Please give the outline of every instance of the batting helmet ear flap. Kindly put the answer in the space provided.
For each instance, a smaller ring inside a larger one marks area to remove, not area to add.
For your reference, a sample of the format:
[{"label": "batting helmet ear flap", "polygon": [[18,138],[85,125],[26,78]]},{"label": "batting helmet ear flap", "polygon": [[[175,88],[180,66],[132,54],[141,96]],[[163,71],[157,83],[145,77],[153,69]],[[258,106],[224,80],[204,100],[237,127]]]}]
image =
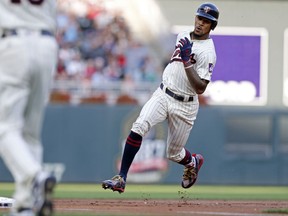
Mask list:
[{"label": "batting helmet ear flap", "polygon": [[199,16],[204,17],[208,19],[212,22],[211,29],[214,30],[217,25],[219,16],[219,11],[217,7],[214,4],[210,3],[203,3],[205,4],[201,4],[197,10],[196,15]]},{"label": "batting helmet ear flap", "polygon": [[217,22],[213,22],[212,20],[211,29],[214,30],[216,28],[217,24]]}]

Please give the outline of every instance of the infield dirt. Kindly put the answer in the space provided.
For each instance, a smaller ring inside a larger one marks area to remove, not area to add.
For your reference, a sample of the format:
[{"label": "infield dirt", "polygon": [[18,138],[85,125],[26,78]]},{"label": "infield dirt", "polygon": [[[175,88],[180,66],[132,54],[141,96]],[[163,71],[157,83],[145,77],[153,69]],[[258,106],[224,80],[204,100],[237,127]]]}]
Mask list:
[{"label": "infield dirt", "polygon": [[206,215],[208,216],[215,215],[219,216],[223,215],[228,216],[263,216],[270,215],[268,216],[281,215],[279,214],[264,213],[268,210],[288,209],[288,201],[246,201],[216,200],[151,200],[145,199],[143,200],[109,199],[57,199],[55,202],[55,211],[60,213],[61,212],[77,212],[84,215],[88,213],[98,215],[113,215],[117,216],[121,215],[134,216],[181,216],[185,215],[202,216]]}]

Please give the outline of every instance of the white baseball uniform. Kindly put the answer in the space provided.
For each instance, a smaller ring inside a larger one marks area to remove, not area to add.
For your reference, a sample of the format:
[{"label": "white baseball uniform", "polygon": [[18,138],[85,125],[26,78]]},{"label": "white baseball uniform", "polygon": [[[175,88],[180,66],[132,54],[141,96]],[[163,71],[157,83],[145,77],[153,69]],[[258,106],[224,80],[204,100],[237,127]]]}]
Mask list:
[{"label": "white baseball uniform", "polygon": [[58,46],[54,36],[56,25],[56,0],[1,0],[0,3],[0,155],[12,174],[15,180],[14,208],[31,208],[33,200],[31,194],[31,183],[36,174],[42,169],[42,148],[40,137],[44,109],[48,99],[50,87],[56,65],[57,59]]},{"label": "white baseball uniform", "polygon": [[[204,40],[191,40],[190,35],[191,31],[186,31],[178,34],[175,49],[170,62],[166,67],[163,73],[161,87],[156,90],[152,96],[143,107],[138,118],[132,126],[132,130],[143,137],[150,129],[154,125],[167,119],[168,123],[167,152],[167,156],[171,161],[179,162],[184,158],[185,154],[184,146],[185,146],[197,115],[199,106],[198,97],[195,91],[189,82],[180,55],[179,40],[186,37],[190,39],[190,42],[193,42],[192,50],[192,54],[194,61],[193,68],[201,78],[210,81],[212,76],[213,68],[216,62],[216,54],[214,44],[211,38]],[[166,93],[167,89],[185,99],[183,101],[177,100]],[[193,101],[188,100],[189,97],[193,97]]]}]

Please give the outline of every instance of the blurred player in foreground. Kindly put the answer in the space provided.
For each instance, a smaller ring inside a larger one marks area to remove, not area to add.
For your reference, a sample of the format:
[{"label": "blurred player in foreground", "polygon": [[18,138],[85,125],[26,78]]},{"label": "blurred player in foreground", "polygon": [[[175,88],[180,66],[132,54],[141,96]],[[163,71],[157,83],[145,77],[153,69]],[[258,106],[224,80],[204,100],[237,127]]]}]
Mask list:
[{"label": "blurred player in foreground", "polygon": [[146,103],[143,107],[137,119],[134,123],[127,139],[122,157],[122,161],[119,174],[108,180],[102,181],[102,188],[109,189],[122,193],[125,189],[127,174],[134,157],[140,148],[143,138],[154,125],[168,119],[167,156],[170,160],[175,162],[184,166],[184,172],[182,180],[182,188],[189,188],[196,182],[199,172],[204,160],[201,154],[191,154],[185,147],[187,141],[197,115],[199,107],[198,94],[204,93],[212,75],[213,69],[216,63],[216,54],[213,41],[210,37],[210,31],[215,29],[218,22],[219,12],[218,8],[212,3],[204,3],[197,8],[195,19],[195,26],[193,31],[186,31],[178,34],[174,52],[169,63],[164,70],[160,86]]},{"label": "blurred player in foreground", "polygon": [[15,192],[13,196],[14,200],[10,215],[13,216],[48,216],[52,215],[53,209],[52,194],[56,181],[55,177],[42,171],[42,145],[40,139],[44,109],[48,100],[50,87],[57,61],[58,46],[54,37],[56,25],[56,0],[1,0],[0,5],[0,113],[0,154],[3,160],[14,177],[15,183]]}]

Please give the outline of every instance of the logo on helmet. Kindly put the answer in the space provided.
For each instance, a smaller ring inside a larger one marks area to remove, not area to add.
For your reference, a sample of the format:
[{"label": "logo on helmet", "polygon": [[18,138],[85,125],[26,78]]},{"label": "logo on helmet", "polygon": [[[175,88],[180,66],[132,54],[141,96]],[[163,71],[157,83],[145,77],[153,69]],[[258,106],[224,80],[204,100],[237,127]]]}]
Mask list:
[{"label": "logo on helmet", "polygon": [[208,12],[212,9],[210,7],[206,6],[205,6],[203,10],[204,10],[205,13],[210,13]]}]

